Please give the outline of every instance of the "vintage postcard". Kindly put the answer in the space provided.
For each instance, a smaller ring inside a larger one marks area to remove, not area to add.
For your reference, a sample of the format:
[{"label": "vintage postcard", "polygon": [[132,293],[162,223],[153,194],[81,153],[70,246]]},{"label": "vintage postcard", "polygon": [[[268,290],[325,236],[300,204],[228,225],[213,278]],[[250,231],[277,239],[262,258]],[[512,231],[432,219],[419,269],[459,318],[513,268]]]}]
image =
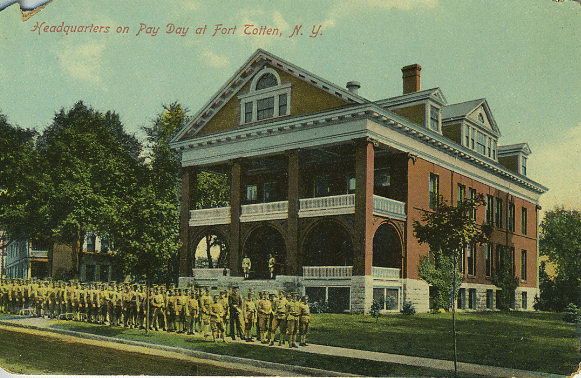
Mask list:
[{"label": "vintage postcard", "polygon": [[483,376],[576,376],[580,360],[578,277],[565,267],[578,265],[579,215],[581,208],[581,39],[581,2],[548,0],[486,1],[444,0],[212,1],[0,0],[0,123],[1,129],[0,216],[1,254],[0,365],[7,373],[41,375],[236,375]]}]

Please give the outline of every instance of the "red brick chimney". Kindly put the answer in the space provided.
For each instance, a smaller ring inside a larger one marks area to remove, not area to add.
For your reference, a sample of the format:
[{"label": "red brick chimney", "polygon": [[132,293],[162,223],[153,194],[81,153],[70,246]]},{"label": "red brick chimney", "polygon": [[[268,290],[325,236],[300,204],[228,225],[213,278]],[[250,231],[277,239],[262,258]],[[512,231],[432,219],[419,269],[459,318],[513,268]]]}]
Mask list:
[{"label": "red brick chimney", "polygon": [[402,68],[403,80],[403,94],[406,94],[420,91],[420,78],[421,66],[417,64],[406,66]]}]

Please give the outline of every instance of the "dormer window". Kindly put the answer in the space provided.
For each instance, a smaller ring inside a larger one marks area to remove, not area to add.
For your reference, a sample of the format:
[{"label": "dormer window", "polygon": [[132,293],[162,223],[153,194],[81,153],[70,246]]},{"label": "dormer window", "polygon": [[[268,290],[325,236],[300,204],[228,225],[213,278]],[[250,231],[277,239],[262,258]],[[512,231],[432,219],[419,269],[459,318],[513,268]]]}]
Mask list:
[{"label": "dormer window", "polygon": [[265,68],[257,74],[251,83],[248,93],[239,96],[240,104],[240,123],[247,123],[281,116],[288,115],[290,107],[290,101],[291,83],[282,83],[278,74],[273,68]]},{"label": "dormer window", "polygon": [[439,131],[439,109],[433,106],[430,106],[430,129],[434,131]]},{"label": "dormer window", "polygon": [[521,156],[521,174],[525,176],[526,176],[527,172],[526,173],[526,168],[527,158],[523,156]]}]

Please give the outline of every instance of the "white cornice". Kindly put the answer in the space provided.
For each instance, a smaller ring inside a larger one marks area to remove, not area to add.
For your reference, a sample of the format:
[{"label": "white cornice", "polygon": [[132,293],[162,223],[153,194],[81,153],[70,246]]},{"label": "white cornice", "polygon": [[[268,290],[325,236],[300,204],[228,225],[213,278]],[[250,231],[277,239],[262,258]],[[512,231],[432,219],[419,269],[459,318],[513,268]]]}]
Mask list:
[{"label": "white cornice", "polygon": [[[527,189],[540,195],[549,189],[523,176],[513,173],[494,161],[480,156],[473,151],[452,142],[443,136],[414,124],[390,112],[375,104],[355,105],[317,113],[294,117],[286,117],[205,135],[172,144],[172,148],[182,151],[182,166],[196,165],[200,166],[214,164],[242,157],[248,157],[279,153],[299,148],[308,148],[348,142],[354,139],[368,137],[377,138],[403,151],[412,152],[427,160],[444,163],[451,157],[468,163],[472,166]],[[427,152],[425,146],[431,147],[444,153],[447,157],[436,155],[434,151]],[[409,139],[396,140],[405,136],[417,140],[416,147],[411,148]],[[470,169],[465,169],[464,175],[475,176]],[[370,124],[365,120],[371,120],[383,129]],[[453,165],[448,164],[448,168],[455,170]],[[474,177],[485,177],[483,173]],[[487,182],[495,181],[488,177]]]}]

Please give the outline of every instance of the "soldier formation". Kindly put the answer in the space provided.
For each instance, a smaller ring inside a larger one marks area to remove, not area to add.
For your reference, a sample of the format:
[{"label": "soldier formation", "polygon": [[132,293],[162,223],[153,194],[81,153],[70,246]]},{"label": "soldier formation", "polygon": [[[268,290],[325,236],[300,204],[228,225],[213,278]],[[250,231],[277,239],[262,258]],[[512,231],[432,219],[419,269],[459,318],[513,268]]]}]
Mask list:
[{"label": "soldier formation", "polygon": [[236,286],[212,295],[209,287],[194,287],[182,288],[157,286],[147,289],[144,285],[121,283],[86,283],[43,280],[31,280],[1,279],[0,284],[0,313],[27,314],[39,317],[73,320],[119,327],[160,330],[191,335],[201,334],[205,337],[224,341],[229,323],[229,335],[234,341],[237,337],[248,342],[254,342],[253,329],[257,340],[264,344],[274,345],[278,331],[278,345],[286,344],[290,347],[305,346],[310,324],[310,313],[307,297],[292,293],[259,291],[257,298],[252,290],[242,296]]}]

